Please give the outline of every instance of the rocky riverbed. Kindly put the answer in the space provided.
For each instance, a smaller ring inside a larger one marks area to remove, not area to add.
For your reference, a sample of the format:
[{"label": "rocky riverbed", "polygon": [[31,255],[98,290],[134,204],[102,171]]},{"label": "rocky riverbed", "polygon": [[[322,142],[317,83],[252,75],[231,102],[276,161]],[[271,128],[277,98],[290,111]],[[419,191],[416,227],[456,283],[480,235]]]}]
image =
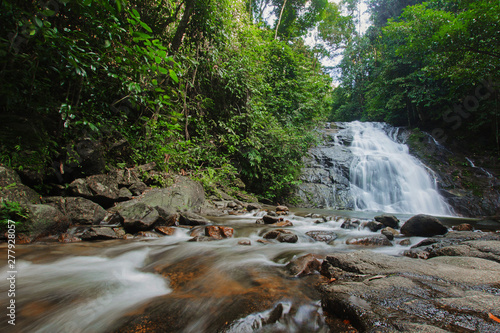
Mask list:
[{"label": "rocky riverbed", "polygon": [[[206,198],[202,185],[179,175],[168,187],[150,188],[139,180],[138,170],[116,170],[106,175],[91,176],[74,181],[68,188],[68,196],[40,198],[34,191],[24,186],[12,170],[0,168],[2,197],[23,201],[30,213],[26,228],[18,234],[16,253],[23,281],[18,290],[18,332],[36,330],[57,332],[69,327],[80,332],[297,332],[301,331],[314,332],[500,332],[498,305],[500,301],[500,236],[496,222],[454,218],[437,218],[426,215],[382,215],[329,210],[308,211],[245,202],[229,196]],[[0,249],[4,253],[8,247],[3,243]]]}]

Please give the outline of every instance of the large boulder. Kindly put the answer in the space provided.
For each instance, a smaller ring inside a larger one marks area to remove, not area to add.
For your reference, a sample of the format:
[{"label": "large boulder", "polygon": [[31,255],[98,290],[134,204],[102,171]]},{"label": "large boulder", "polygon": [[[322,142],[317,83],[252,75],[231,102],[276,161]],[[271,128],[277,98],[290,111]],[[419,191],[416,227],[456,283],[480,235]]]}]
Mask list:
[{"label": "large boulder", "polygon": [[69,221],[59,210],[52,206],[43,204],[30,205],[32,204],[26,206],[28,210],[28,219],[25,223],[27,231],[32,239],[35,240],[39,238],[65,232],[69,226]]},{"label": "large boulder", "polygon": [[45,202],[50,205],[55,207],[60,211],[68,218],[70,223],[74,225],[86,225],[99,224],[106,216],[106,211],[101,206],[94,202],[81,197],[51,197],[45,198]]},{"label": "large boulder", "polygon": [[144,194],[142,198],[137,199],[153,207],[159,207],[167,211],[197,211],[202,208],[205,201],[205,193],[201,184],[186,177],[179,176],[175,180],[174,184],[170,187],[158,189],[153,189]]},{"label": "large boulder", "polygon": [[392,242],[385,236],[382,235],[378,236],[366,237],[350,238],[346,240],[346,244],[351,245],[357,245],[369,247],[388,246],[393,246]]},{"label": "large boulder", "polygon": [[306,232],[306,235],[310,237],[316,241],[323,242],[330,244],[338,237],[337,234],[332,231],[324,230],[314,230]]},{"label": "large boulder", "polygon": [[118,213],[123,220],[123,225],[125,230],[130,233],[134,233],[140,231],[144,231],[149,230],[164,221],[156,209],[150,206],[143,202],[134,202],[134,203],[123,208],[118,211]]},{"label": "large boulder", "polygon": [[194,226],[203,225],[207,225],[212,224],[212,221],[211,221],[204,217],[200,215],[194,213],[188,212],[184,212],[179,215],[179,224],[184,225]]},{"label": "large boulder", "polygon": [[324,310],[334,317],[350,322],[359,332],[459,332],[465,331],[490,332],[498,332],[498,323],[491,319],[490,314],[499,316],[498,307],[500,300],[498,293],[498,278],[500,274],[500,263],[477,258],[461,257],[441,257],[423,260],[392,256],[379,253],[375,255],[369,251],[359,251],[350,253],[338,253],[327,256],[322,265],[321,272],[329,272],[333,281],[320,287]]},{"label": "large boulder", "polygon": [[387,215],[383,214],[385,215],[376,216],[375,215],[374,220],[383,224],[384,226],[394,228],[398,228],[399,226],[399,221],[395,216],[391,215]]},{"label": "large boulder", "polygon": [[105,207],[109,207],[114,203],[121,200],[119,187],[116,178],[112,175],[99,174],[87,177],[85,179],[81,178],[74,180],[69,186],[69,190],[72,195],[87,198]]},{"label": "large boulder", "polygon": [[86,231],[81,235],[81,239],[90,241],[93,240],[104,240],[115,239],[119,238],[118,234],[111,228],[105,227],[92,227]]},{"label": "large boulder", "polygon": [[447,233],[448,229],[436,218],[432,216],[420,214],[409,219],[401,228],[401,233],[406,236],[410,236],[431,237],[437,235],[443,235]]},{"label": "large boulder", "polygon": [[432,238],[425,239],[405,252],[403,254],[409,257],[425,259],[441,256],[458,256],[475,257],[495,261],[500,263],[500,234],[489,232],[462,232],[452,231],[443,236],[439,236]]},{"label": "large boulder", "polygon": [[22,204],[40,204],[41,202],[39,194],[35,191],[22,183],[21,179],[18,174],[14,171],[10,169],[0,166],[0,197],[6,200],[14,202],[18,202]]},{"label": "large boulder", "polygon": [[321,266],[321,262],[323,261],[324,257],[319,255],[313,254],[308,254],[300,257],[295,258],[289,262],[286,266],[287,269],[290,274],[295,277],[301,277],[307,275],[313,274],[319,271]]}]

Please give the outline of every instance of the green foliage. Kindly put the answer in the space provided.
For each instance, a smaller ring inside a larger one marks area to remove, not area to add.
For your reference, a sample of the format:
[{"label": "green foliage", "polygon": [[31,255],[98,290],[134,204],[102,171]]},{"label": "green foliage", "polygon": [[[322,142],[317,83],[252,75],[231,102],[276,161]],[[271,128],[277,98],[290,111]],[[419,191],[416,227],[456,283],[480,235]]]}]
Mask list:
[{"label": "green foliage", "polygon": [[[500,5],[497,1],[484,0],[472,1],[434,0],[422,3],[417,0],[405,1],[373,0],[369,3],[373,25],[362,37],[354,38],[346,48],[340,67],[342,74],[342,84],[334,93],[330,120],[350,120],[354,119],[384,121],[397,125],[419,126],[427,130],[435,128],[457,129],[457,123],[449,119],[468,119],[458,125],[463,127],[455,136],[484,137],[490,146],[499,145],[499,125],[498,94],[492,93],[496,87],[483,85],[486,79],[493,84],[499,81],[498,71],[500,67],[499,31]],[[457,111],[457,105],[472,111],[465,116]]]},{"label": "green foliage", "polygon": [[16,224],[16,232],[21,232],[26,231],[25,221],[28,219],[29,215],[27,209],[20,205],[20,203],[1,199],[0,202],[0,232],[4,233],[8,230],[9,220],[12,221]]},{"label": "green foliage", "polygon": [[[100,0],[60,1],[57,8],[47,9],[37,2],[1,1],[0,22],[0,94],[4,97],[1,102],[0,161],[15,168],[42,169],[49,175],[52,161],[78,161],[70,148],[83,137],[111,144],[118,138],[127,140],[132,154],[107,163],[122,166],[155,162],[161,171],[195,173],[205,184],[222,183],[227,187],[236,172],[255,191],[272,200],[286,194],[296,181],[304,154],[314,142],[313,130],[329,111],[330,78],[324,71],[318,59],[319,52],[305,45],[300,36],[321,23],[322,38],[326,39],[330,32],[338,34],[329,40],[331,48],[348,38],[348,28],[339,29],[347,20],[340,15],[340,8],[323,0],[312,1],[288,0],[279,29],[279,38],[275,39],[275,30],[252,22],[247,1],[236,0],[213,1],[139,0],[122,1]],[[262,1],[262,5],[276,6],[278,11],[284,2]]]}]

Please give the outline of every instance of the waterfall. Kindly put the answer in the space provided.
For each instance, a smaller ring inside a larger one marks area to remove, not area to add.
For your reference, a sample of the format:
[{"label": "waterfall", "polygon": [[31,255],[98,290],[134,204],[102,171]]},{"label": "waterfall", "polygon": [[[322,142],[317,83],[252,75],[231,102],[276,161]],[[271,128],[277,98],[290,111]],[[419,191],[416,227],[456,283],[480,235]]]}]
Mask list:
[{"label": "waterfall", "polygon": [[354,122],[342,124],[352,137],[352,142],[349,148],[354,156],[349,172],[350,188],[356,210],[378,211],[394,213],[407,213],[411,214],[422,213],[437,215],[452,215],[451,209],[438,191],[436,181],[430,170],[418,160],[410,155],[407,145],[396,142],[397,130],[384,123],[373,123]]}]

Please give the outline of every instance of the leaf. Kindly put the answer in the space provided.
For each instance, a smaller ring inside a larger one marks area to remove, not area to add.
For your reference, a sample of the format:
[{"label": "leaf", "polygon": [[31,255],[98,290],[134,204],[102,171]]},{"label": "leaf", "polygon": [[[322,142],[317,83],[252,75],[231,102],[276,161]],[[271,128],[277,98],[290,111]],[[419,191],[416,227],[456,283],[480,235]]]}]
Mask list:
[{"label": "leaf", "polygon": [[140,16],[139,12],[135,9],[132,9],[131,15],[135,18],[135,19],[140,20]]},{"label": "leaf", "polygon": [[140,25],[146,30],[151,33],[152,33],[152,29],[145,23],[141,21],[139,21]]},{"label": "leaf", "polygon": [[39,27],[41,27],[39,28],[43,27],[43,23],[41,19],[37,17],[35,17],[34,20],[35,20],[35,24]]},{"label": "leaf", "polygon": [[42,11],[42,15],[46,17],[50,17],[56,14],[56,12],[54,10],[46,9]]},{"label": "leaf", "polygon": [[160,73],[166,75],[170,73],[163,67],[159,66],[158,69],[158,70]]},{"label": "leaf", "polygon": [[175,83],[178,83],[179,81],[177,74],[171,69],[169,71],[170,76]]},{"label": "leaf", "polygon": [[500,323],[500,318],[499,318],[495,316],[491,313],[488,313],[490,319],[491,319],[499,323]]}]

